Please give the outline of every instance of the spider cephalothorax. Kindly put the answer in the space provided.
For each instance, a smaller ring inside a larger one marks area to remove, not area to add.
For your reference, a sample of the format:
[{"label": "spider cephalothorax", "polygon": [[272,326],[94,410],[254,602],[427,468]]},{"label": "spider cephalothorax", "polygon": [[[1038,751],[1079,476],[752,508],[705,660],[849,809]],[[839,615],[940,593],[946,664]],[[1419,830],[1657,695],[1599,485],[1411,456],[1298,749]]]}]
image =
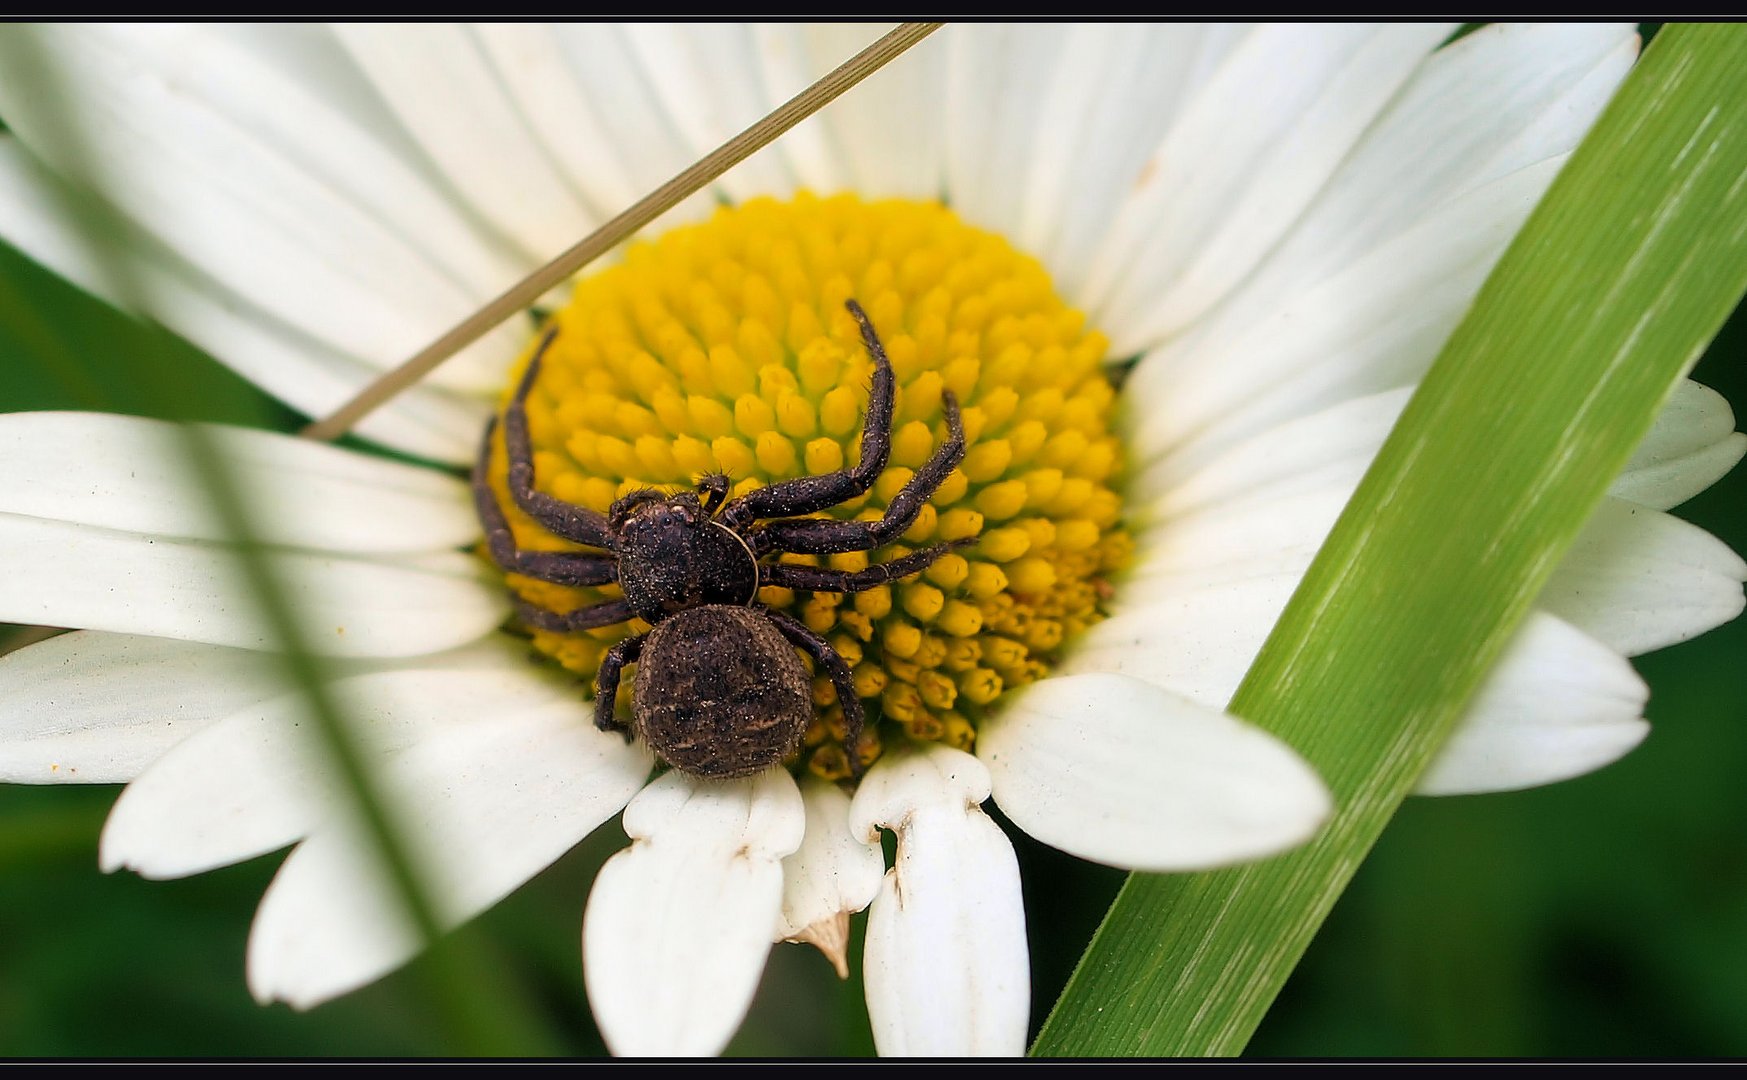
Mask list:
[{"label": "spider cephalothorax", "polygon": [[[531,627],[558,632],[580,631],[641,617],[652,630],[620,641],[602,659],[596,683],[596,726],[642,737],[667,764],[704,777],[739,778],[779,763],[797,751],[812,716],[810,681],[794,650],[798,648],[832,679],[845,719],[844,750],[856,773],[863,713],[848,666],[830,644],[798,621],[756,601],[761,586],[848,593],[870,589],[918,573],[955,545],[941,543],[856,572],[763,561],[781,553],[825,554],[872,550],[898,538],[965,454],[965,437],[957,402],[950,389],[942,392],[948,438],[890,501],[882,518],[869,521],[806,517],[868,492],[890,455],[895,379],[880,340],[861,307],[852,299],[847,304],[875,366],[858,464],[849,469],[777,482],[729,500],[726,476],[704,476],[693,490],[669,495],[645,488],[619,498],[604,515],[536,490],[525,402],[555,330],[542,341],[503,416],[509,491],[517,506],[555,535],[602,552],[540,552],[519,550],[488,479],[492,432],[489,427],[473,477],[476,504],[492,557],[504,570],[568,587],[618,583],[625,596],[562,614],[519,600],[519,615]],[[617,720],[614,707],[622,667],[629,662],[638,667],[630,728]]]}]

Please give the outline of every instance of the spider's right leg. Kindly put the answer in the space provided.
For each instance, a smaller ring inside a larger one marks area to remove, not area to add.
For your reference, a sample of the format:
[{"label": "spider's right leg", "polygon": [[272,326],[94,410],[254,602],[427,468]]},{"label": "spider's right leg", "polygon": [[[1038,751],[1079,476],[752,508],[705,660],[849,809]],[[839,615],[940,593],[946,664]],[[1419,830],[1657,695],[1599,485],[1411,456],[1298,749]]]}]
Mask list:
[{"label": "spider's right leg", "polygon": [[630,726],[618,720],[615,714],[616,697],[622,668],[627,663],[636,662],[648,634],[643,634],[624,639],[611,647],[603,657],[596,679],[596,725],[599,730],[621,732],[628,743],[634,737]]},{"label": "spider's right leg", "polygon": [[854,299],[846,301],[846,307],[859,325],[865,346],[875,366],[863,427],[861,457],[853,468],[776,482],[729,501],[722,511],[721,519],[729,528],[740,532],[761,518],[801,516],[823,510],[866,492],[885,468],[890,456],[895,388],[895,378],[890,362],[869,318]]},{"label": "spider's right leg", "polygon": [[487,475],[494,422],[488,425],[482,449],[472,475],[472,485],[475,504],[493,560],[504,570],[560,585],[579,586],[606,584],[617,580],[617,564],[611,555],[571,552],[538,552],[519,549]]},{"label": "spider's right leg", "polygon": [[842,746],[852,776],[859,778],[864,768],[859,756],[858,747],[865,720],[862,702],[856,692],[852,673],[844,659],[828,641],[797,620],[778,611],[766,609],[761,612],[772,621],[788,640],[810,656],[818,669],[822,669],[831,679],[844,715],[845,733]]},{"label": "spider's right leg", "polygon": [[[531,442],[526,419],[525,401],[540,367],[544,355],[557,333],[553,328],[547,331],[520,382],[503,418],[506,451],[509,462],[508,479],[510,492],[517,505],[555,535],[574,542],[610,550],[614,547],[611,528],[606,517],[594,510],[564,502],[535,489]],[[489,430],[487,448],[482,454],[489,452]]]}]

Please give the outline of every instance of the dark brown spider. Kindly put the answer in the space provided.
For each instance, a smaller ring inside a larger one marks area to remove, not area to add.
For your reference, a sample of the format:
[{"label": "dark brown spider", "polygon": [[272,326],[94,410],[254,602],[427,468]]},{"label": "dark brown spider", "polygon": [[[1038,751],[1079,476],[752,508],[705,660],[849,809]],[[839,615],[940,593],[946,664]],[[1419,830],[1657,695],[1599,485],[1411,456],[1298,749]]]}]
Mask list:
[{"label": "dark brown spider", "polygon": [[[890,451],[895,377],[880,340],[862,308],[852,299],[847,304],[875,365],[859,461],[852,469],[778,482],[729,500],[727,476],[705,475],[692,490],[669,495],[645,488],[620,497],[604,515],[536,491],[524,402],[556,330],[547,332],[503,416],[509,488],[515,504],[555,535],[604,553],[520,551],[487,478],[493,426],[489,426],[472,479],[476,505],[493,558],[504,570],[569,587],[619,583],[625,596],[561,614],[519,599],[518,614],[531,627],[557,632],[580,631],[641,617],[653,629],[618,642],[604,655],[596,681],[596,727],[642,737],[667,764],[698,776],[726,779],[754,774],[796,753],[813,715],[809,678],[794,649],[803,651],[832,678],[845,720],[844,749],[853,773],[862,770],[857,745],[865,717],[848,666],[827,641],[793,618],[757,602],[762,586],[845,593],[869,589],[918,573],[958,543],[935,545],[856,572],[762,561],[780,552],[825,554],[876,549],[901,535],[965,453],[965,437],[955,395],[942,392],[948,438],[892,499],[879,521],[804,518],[866,492],[886,466]],[[616,720],[614,705],[622,668],[629,662],[637,665],[632,725]]]}]

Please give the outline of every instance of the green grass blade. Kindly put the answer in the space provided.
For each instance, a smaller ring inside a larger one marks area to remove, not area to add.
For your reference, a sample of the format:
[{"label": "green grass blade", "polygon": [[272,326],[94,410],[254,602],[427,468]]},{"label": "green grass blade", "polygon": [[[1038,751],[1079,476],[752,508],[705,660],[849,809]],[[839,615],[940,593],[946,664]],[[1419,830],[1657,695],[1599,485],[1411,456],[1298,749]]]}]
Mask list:
[{"label": "green grass blade", "polygon": [[1240,1052],[1344,886],[1444,738],[1582,525],[1654,419],[1658,407],[1724,320],[1747,281],[1747,27],[1673,26],[1661,32],[1493,273],[1386,444],[1232,702],[1232,709],[1288,739],[1319,769],[1337,796],[1338,816],[1312,845],[1261,864],[1198,876],[1131,875],[1041,1033],[1033,1052],[1054,1055],[1228,1055]]}]

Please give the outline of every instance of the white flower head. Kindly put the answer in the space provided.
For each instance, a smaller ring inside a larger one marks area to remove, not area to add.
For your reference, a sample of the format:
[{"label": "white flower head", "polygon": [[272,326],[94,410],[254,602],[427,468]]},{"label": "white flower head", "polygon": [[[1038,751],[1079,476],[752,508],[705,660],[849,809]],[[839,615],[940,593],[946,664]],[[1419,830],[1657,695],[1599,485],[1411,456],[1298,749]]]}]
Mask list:
[{"label": "white flower head", "polygon": [[[583,921],[583,963],[593,1009],[611,1048],[631,1054],[716,1053],[741,1023],[773,940],[811,940],[843,966],[847,915],[868,908],[864,973],[876,1040],[884,1054],[1018,1054],[1025,1046],[1030,988],[1018,869],[1009,840],[981,808],[991,797],[1018,828],[1082,858],[1151,871],[1197,869],[1271,855],[1310,836],[1329,811],[1327,791],[1289,748],[1221,711],[1409,395],[1512,235],[1632,63],[1638,42],[1629,26],[1496,26],[1444,45],[1450,26],[951,26],[721,180],[713,195],[737,206],[803,191],[944,201],[958,217],[1037,259],[1063,298],[1108,338],[1104,359],[1138,358],[1122,389],[1127,511],[1136,555],[1102,619],[1068,640],[1049,673],[990,701],[971,741],[893,740],[854,789],[777,768],[726,783],[661,771],[646,747],[597,730],[580,687],[501,629],[511,608],[501,579],[468,553],[481,536],[466,483],[442,472],[263,432],[217,431],[265,540],[430,878],[441,921],[456,925],[495,903],[619,812],[632,843],[599,873]],[[0,36],[0,236],[99,296],[117,291],[58,208],[67,189],[92,197],[155,318],[295,408],[319,416],[559,250],[818,77],[878,33],[862,26],[51,26]],[[305,702],[283,679],[218,521],[177,466],[171,430],[136,418],[71,413],[0,416],[0,620],[81,628],[0,659],[0,778],[127,784],[103,833],[103,866],[174,878],[296,845],[263,900],[249,941],[248,980],[258,998],[311,1006],[381,977],[419,948],[332,775],[304,736]],[[1662,512],[1715,482],[1747,449],[1722,398],[1687,382],[1583,536],[1421,786],[1438,793],[1529,787],[1601,767],[1642,739],[1644,688],[1623,658],[1693,636],[1740,613],[1747,566],[1718,541]],[[361,424],[363,437],[434,462],[465,466],[531,335],[521,322],[500,328]],[[17,50],[71,73],[61,101],[35,95]],[[913,621],[938,619],[957,581],[914,599]],[[714,204],[700,194],[672,215],[697,222]]]}]

